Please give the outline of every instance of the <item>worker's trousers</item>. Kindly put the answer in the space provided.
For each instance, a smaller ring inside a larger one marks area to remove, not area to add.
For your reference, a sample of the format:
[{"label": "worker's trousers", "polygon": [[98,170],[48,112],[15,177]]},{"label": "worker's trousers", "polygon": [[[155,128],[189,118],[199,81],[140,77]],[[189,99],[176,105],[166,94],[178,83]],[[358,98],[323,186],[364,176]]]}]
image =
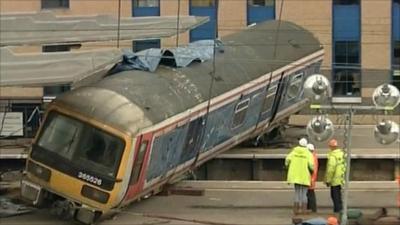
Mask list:
[{"label": "worker's trousers", "polygon": [[316,212],[317,210],[316,198],[314,189],[308,189],[307,194],[307,209],[313,210],[312,211],[312,212]]},{"label": "worker's trousers", "polygon": [[334,207],[334,211],[335,213],[343,211],[342,210],[342,203],[341,190],[341,186],[339,185],[337,186],[331,186],[330,191],[330,192]]}]

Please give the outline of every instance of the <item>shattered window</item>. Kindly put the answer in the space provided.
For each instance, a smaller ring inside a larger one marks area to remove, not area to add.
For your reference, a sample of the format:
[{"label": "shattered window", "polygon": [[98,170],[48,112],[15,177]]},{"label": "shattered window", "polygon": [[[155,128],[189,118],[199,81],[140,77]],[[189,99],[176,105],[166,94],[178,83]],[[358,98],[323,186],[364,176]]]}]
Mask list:
[{"label": "shattered window", "polygon": [[297,74],[292,76],[290,81],[290,85],[287,92],[287,99],[288,101],[293,99],[299,96],[301,92],[302,88],[304,72],[301,72]]}]

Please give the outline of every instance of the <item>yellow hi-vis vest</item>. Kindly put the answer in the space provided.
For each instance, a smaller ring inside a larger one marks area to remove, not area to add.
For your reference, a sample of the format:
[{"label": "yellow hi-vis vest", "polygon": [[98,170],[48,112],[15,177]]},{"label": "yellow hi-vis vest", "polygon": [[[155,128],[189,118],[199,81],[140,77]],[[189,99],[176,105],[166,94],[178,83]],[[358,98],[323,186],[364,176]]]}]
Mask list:
[{"label": "yellow hi-vis vest", "polygon": [[344,178],[346,166],[344,155],[344,152],[340,149],[336,149],[329,152],[327,158],[327,162],[326,171],[325,175],[324,182],[329,184],[332,186],[336,186],[345,184],[344,183]]},{"label": "yellow hi-vis vest", "polygon": [[298,184],[303,185],[310,186],[311,180],[311,174],[314,168],[314,161],[312,153],[305,147],[297,146],[288,154],[285,160],[285,165],[288,169],[287,178],[287,182],[291,184]]}]

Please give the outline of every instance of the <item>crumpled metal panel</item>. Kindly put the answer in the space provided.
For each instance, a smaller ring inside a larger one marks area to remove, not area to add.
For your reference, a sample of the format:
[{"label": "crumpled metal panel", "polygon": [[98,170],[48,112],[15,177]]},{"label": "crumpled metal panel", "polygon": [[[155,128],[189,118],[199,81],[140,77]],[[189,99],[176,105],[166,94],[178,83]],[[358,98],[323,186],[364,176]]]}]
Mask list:
[{"label": "crumpled metal panel", "polygon": [[122,56],[122,52],[117,49],[100,49],[87,51],[67,52],[38,53],[20,54],[15,54],[7,46],[0,49],[0,86],[41,86],[58,84],[73,83],[94,75],[99,75],[104,76],[115,64],[121,60]]},{"label": "crumpled metal panel", "polygon": [[[27,14],[4,14],[0,15],[0,46],[13,45],[25,45],[67,43],[88,42],[117,40],[117,31],[118,27],[117,18],[108,15],[86,16],[56,16],[48,11],[47,13]],[[120,27],[120,40],[138,40],[155,39],[173,36],[177,34],[177,17],[173,16],[156,16],[154,17],[135,17],[121,18]],[[179,28],[179,32],[185,32],[209,21],[207,17],[185,16],[180,16],[179,20],[180,24]]]}]

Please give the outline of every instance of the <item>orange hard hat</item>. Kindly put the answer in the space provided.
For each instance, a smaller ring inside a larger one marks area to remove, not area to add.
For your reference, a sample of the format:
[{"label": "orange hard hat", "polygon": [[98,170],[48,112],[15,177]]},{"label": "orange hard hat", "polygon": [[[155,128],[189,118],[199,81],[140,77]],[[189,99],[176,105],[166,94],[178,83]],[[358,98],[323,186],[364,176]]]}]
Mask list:
[{"label": "orange hard hat", "polygon": [[328,144],[330,147],[337,147],[338,145],[337,140],[335,139],[331,139]]},{"label": "orange hard hat", "polygon": [[336,217],[332,216],[328,217],[327,221],[327,225],[338,225],[338,221]]}]

